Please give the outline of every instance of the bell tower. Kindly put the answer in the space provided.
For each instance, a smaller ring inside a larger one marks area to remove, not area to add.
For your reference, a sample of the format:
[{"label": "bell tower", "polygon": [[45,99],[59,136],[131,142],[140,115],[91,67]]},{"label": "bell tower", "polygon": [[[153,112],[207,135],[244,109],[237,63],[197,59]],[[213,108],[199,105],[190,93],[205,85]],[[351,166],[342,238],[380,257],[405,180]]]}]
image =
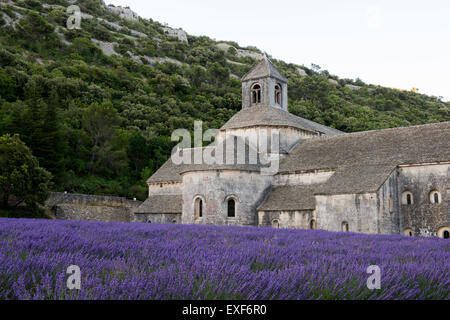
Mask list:
[{"label": "bell tower", "polygon": [[245,75],[242,79],[242,109],[245,109],[258,106],[277,108],[288,112],[288,97],[287,93],[288,87],[288,82],[287,78],[283,76],[265,55],[262,60]]}]

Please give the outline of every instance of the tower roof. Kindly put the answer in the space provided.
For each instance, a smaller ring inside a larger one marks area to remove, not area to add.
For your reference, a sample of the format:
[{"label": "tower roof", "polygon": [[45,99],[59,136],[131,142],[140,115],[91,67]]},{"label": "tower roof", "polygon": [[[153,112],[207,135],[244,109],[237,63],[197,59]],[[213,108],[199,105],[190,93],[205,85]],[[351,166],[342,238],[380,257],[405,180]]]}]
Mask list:
[{"label": "tower roof", "polygon": [[245,75],[242,79],[242,81],[256,80],[258,79],[270,77],[275,78],[283,82],[287,83],[288,79],[281,74],[267,57],[268,56],[264,56],[262,60]]},{"label": "tower roof", "polygon": [[264,105],[243,109],[234,115],[220,130],[227,130],[258,126],[285,126],[292,127],[312,132],[320,132],[326,135],[334,135],[343,134],[343,132],[297,116],[283,110]]}]

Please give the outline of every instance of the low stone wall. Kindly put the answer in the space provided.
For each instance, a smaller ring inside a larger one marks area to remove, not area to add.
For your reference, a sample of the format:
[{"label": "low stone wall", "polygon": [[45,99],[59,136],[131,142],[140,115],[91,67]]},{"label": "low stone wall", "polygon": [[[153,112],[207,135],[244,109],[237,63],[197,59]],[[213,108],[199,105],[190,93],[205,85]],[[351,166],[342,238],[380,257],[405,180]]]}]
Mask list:
[{"label": "low stone wall", "polygon": [[119,222],[131,222],[133,219],[133,214],[128,208],[124,207],[91,206],[87,206],[66,204],[56,205],[55,215],[57,219],[64,220],[77,220],[96,221]]},{"label": "low stone wall", "polygon": [[181,223],[181,214],[135,214],[134,217],[134,222],[146,223],[167,224],[177,224]]},{"label": "low stone wall", "polygon": [[48,214],[56,219],[69,220],[83,220],[94,221],[117,222],[132,222],[134,218],[134,211],[143,203],[140,201],[135,201],[120,197],[101,196],[63,193],[52,193],[46,202],[45,208]]}]

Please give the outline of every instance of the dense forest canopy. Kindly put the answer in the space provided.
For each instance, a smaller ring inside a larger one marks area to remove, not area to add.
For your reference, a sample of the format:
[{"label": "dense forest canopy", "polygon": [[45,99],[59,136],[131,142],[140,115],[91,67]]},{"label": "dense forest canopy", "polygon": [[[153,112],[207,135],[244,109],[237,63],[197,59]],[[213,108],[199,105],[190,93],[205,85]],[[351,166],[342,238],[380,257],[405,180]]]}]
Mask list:
[{"label": "dense forest canopy", "polygon": [[[41,166],[52,173],[52,190],[85,193],[115,195],[144,199],[146,195],[145,180],[167,160],[174,143],[169,140],[172,130],[180,128],[193,129],[194,120],[201,119],[207,128],[219,128],[241,107],[241,84],[239,79],[257,62],[257,55],[262,53],[256,48],[242,48],[234,42],[217,42],[205,36],[197,37],[187,35],[187,42],[166,34],[163,24],[147,19],[129,20],[121,19],[98,0],[88,0],[77,3],[83,14],[81,29],[67,29],[67,7],[72,4],[64,0],[37,0],[5,1],[0,2],[0,135],[17,133],[38,159]],[[315,65],[310,68],[272,59],[277,68],[289,79],[289,109],[294,114],[346,132],[405,126],[450,120],[450,104],[426,95],[365,84],[361,80],[340,79]]]}]

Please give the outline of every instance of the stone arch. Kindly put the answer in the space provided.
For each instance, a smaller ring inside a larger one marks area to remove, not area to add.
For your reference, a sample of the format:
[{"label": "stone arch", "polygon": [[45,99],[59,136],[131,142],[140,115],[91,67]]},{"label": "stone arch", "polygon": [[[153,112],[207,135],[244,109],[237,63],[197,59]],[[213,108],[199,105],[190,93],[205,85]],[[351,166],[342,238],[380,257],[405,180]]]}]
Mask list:
[{"label": "stone arch", "polygon": [[317,224],[315,219],[311,219],[310,222],[310,229],[312,230],[316,230],[317,226]]},{"label": "stone arch", "polygon": [[414,236],[414,232],[412,228],[406,228],[404,231],[404,235],[412,237]]},{"label": "stone arch", "polygon": [[235,198],[231,197],[227,200],[227,216],[230,218],[235,218],[237,215],[237,202]]},{"label": "stone arch", "polygon": [[[224,201],[227,213],[227,217],[230,218],[236,218],[238,213],[238,208],[239,198],[235,195],[229,195],[225,197]],[[233,209],[232,206],[234,205],[234,216],[230,210],[232,210]]]},{"label": "stone arch", "polygon": [[254,83],[251,87],[251,91],[250,89],[251,95],[251,104],[257,104],[261,103],[262,99],[262,87],[260,83]]},{"label": "stone arch", "polygon": [[197,218],[202,218],[204,214],[205,200],[203,196],[199,195],[195,196],[194,199],[193,203],[194,209],[194,217]]},{"label": "stone arch", "polygon": [[274,90],[274,94],[275,104],[281,106],[282,104],[282,87],[278,82],[275,86]]},{"label": "stone arch", "polygon": [[152,223],[151,219],[149,217],[146,222],[150,224]]},{"label": "stone arch", "polygon": [[437,233],[438,237],[445,239],[449,239],[450,237],[450,227],[446,226],[439,228]]},{"label": "stone arch", "polygon": [[402,193],[402,204],[405,205],[410,205],[414,204],[414,198],[412,192],[411,192],[407,190]]},{"label": "stone arch", "polygon": [[349,232],[349,223],[347,221],[343,221],[342,224],[342,231],[345,232]]},{"label": "stone arch", "polygon": [[442,200],[440,192],[436,190],[432,190],[429,195],[430,203],[434,204],[438,204],[442,202]]},{"label": "stone arch", "polygon": [[272,219],[272,227],[274,228],[278,228],[276,229],[280,228],[280,224],[278,219],[274,219],[273,221]]}]

